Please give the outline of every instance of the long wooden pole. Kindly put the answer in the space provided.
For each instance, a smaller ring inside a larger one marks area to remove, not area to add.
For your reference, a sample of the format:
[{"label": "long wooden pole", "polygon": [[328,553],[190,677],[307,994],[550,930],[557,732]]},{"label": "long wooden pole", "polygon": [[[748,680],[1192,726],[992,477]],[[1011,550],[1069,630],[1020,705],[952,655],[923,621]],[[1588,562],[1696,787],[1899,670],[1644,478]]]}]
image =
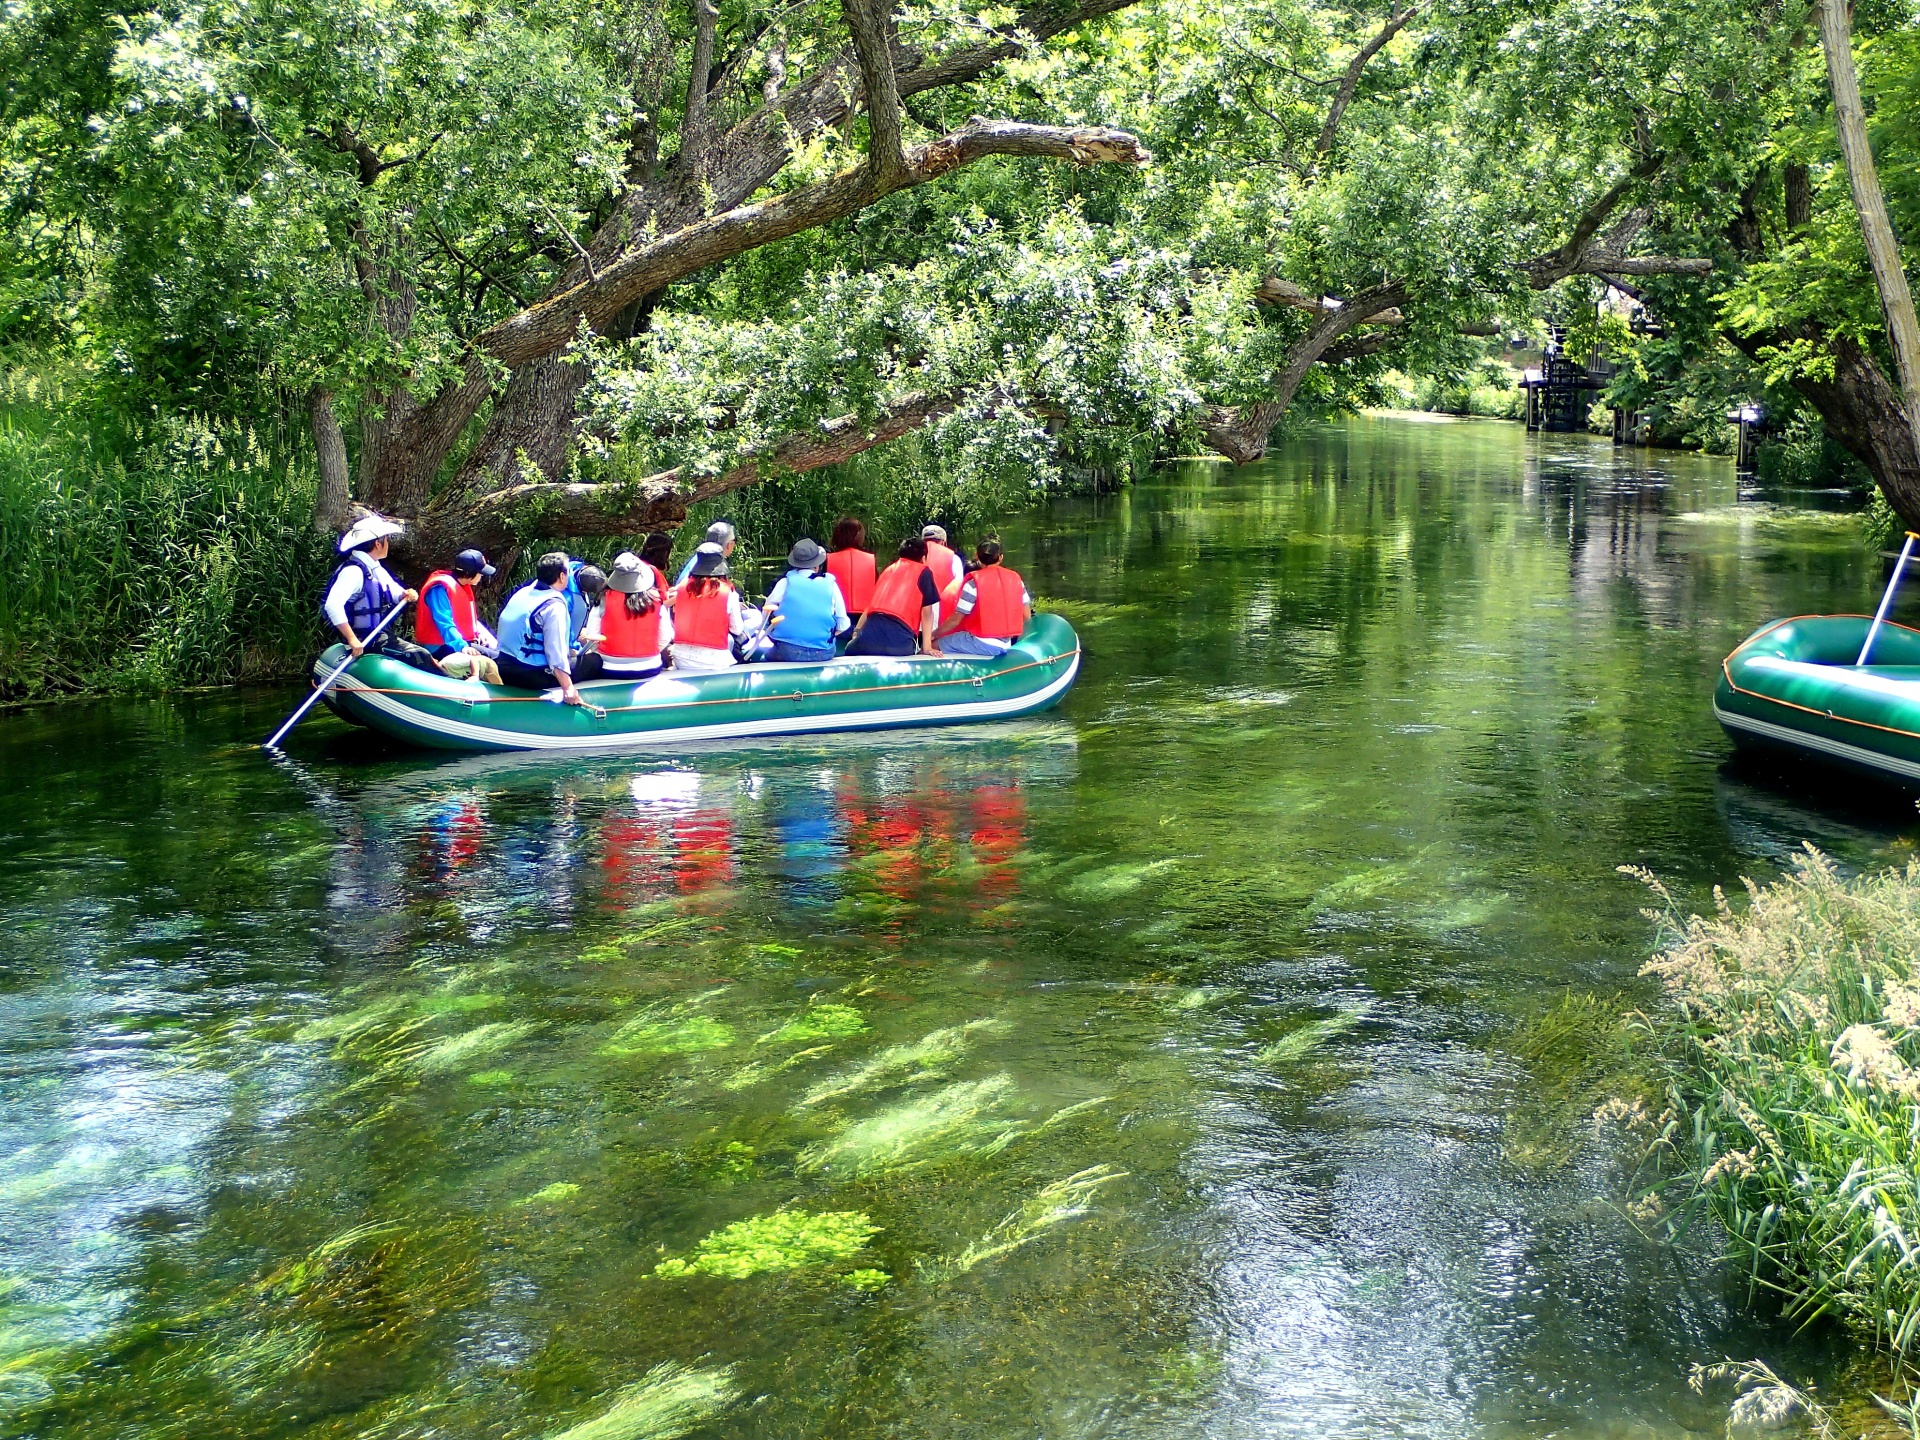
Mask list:
[{"label": "long wooden pole", "polygon": [[1908,424],[1920,449],[1920,324],[1883,197],[1867,134],[1851,45],[1848,0],[1819,0],[1821,38],[1833,94],[1837,131],[1853,197],[1879,293],[1898,370]]},{"label": "long wooden pole", "polygon": [[[263,745],[268,750],[276,749],[279,743],[323,694],[357,657],[350,653],[347,659],[330,672]],[[403,599],[395,604],[365,638],[362,645],[371,644],[401,612],[408,602]]]}]

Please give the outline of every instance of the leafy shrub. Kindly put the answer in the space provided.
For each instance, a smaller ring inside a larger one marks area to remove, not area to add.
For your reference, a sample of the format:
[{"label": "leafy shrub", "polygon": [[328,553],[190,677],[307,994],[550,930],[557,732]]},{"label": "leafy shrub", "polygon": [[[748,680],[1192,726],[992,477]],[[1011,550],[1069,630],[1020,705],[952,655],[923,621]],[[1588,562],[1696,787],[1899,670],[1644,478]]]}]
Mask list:
[{"label": "leafy shrub", "polygon": [[1765,888],[1748,881],[1749,907],[1737,914],[1716,889],[1717,915],[1680,919],[1669,894],[1646,872],[1632,871],[1654,888],[1666,908],[1650,912],[1666,929],[1666,946],[1645,968],[1664,984],[1667,1006],[1662,1024],[1679,1056],[1656,1146],[1673,1164],[1671,1226],[1702,1205],[1724,1226],[1731,1258],[1746,1270],[1752,1290],[1778,1296],[1789,1319],[1839,1318],[1903,1353],[1920,1337],[1920,1231],[1916,1172],[1920,1159],[1920,862],[1847,881],[1810,846],[1790,875]]}]

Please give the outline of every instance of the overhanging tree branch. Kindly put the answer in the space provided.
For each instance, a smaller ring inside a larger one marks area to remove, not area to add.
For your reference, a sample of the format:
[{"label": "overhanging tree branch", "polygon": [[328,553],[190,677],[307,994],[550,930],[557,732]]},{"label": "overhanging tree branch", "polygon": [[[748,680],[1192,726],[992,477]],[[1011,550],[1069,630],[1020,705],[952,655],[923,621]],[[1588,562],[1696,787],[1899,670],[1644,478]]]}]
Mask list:
[{"label": "overhanging tree branch", "polygon": [[852,38],[862,79],[869,130],[868,162],[876,185],[890,185],[906,170],[902,141],[901,102],[892,59],[891,15],[885,0],[842,0],[842,9]]},{"label": "overhanging tree branch", "polygon": [[960,130],[905,153],[903,170],[889,181],[860,167],[771,199],[737,207],[631,250],[572,288],[494,325],[477,337],[474,350],[498,363],[516,367],[563,349],[583,326],[601,332],[618,312],[643,296],[721,261],[855,213],[887,194],[921,185],[993,154],[1063,159],[1082,164],[1109,163],[1143,166],[1153,158],[1137,138],[1126,132],[1100,127],[1064,128],[976,118]]},{"label": "overhanging tree branch", "polygon": [[1307,173],[1310,180],[1317,171],[1319,164],[1332,149],[1342,120],[1354,98],[1363,73],[1368,64],[1418,13],[1420,6],[1416,4],[1400,10],[1397,1],[1387,23],[1350,60],[1343,74],[1314,147],[1312,164]]}]

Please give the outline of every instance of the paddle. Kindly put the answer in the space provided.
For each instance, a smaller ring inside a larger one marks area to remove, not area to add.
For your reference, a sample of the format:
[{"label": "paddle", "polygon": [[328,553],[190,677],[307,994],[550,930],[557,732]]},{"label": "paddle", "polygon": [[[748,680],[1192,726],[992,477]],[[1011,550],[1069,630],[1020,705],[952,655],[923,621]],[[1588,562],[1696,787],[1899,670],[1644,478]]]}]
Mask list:
[{"label": "paddle", "polygon": [[1872,645],[1887,613],[1904,568],[1912,552],[1915,540],[1920,538],[1915,532],[1908,531],[1893,573],[1873,620],[1856,662],[1856,668],[1865,666]]},{"label": "paddle", "polygon": [[[263,745],[264,749],[272,750],[277,748],[280,740],[290,731],[321,696],[357,657],[350,653],[347,659],[330,672]],[[408,604],[403,597],[380,621],[365,638],[363,646],[370,644]]]}]

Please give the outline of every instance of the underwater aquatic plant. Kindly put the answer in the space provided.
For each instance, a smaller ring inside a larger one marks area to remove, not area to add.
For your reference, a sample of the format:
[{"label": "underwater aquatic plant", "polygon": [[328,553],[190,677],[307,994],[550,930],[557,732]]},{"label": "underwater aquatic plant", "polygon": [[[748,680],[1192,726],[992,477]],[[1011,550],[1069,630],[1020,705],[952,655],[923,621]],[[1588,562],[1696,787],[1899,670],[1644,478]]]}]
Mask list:
[{"label": "underwater aquatic plant", "polygon": [[1101,901],[1113,899],[1137,889],[1148,880],[1179,865],[1181,861],[1175,857],[1153,861],[1117,863],[1082,873],[1063,884],[1060,893],[1067,898],[1079,901]]},{"label": "underwater aquatic plant", "polygon": [[419,1054],[416,1062],[422,1072],[431,1074],[459,1068],[480,1057],[494,1054],[509,1047],[537,1028],[530,1022],[490,1022],[433,1044]]},{"label": "underwater aquatic plant", "polygon": [[582,1187],[578,1183],[560,1181],[556,1181],[516,1201],[518,1205],[559,1202],[571,1198],[579,1193]]},{"label": "underwater aquatic plant", "polygon": [[855,1007],[833,1002],[826,1002],[807,1007],[801,1014],[788,1021],[776,1030],[760,1037],[760,1043],[798,1043],[845,1038],[865,1033],[870,1028],[863,1014]]},{"label": "underwater aquatic plant", "polygon": [[690,1259],[669,1258],[655,1267],[654,1275],[671,1278],[697,1273],[728,1279],[743,1279],[761,1273],[792,1270],[848,1260],[861,1251],[880,1228],[863,1212],[810,1212],[785,1210],[732,1223],[699,1241]]},{"label": "underwater aquatic plant", "polygon": [[639,1381],[619,1391],[611,1404],[595,1417],[548,1436],[546,1440],[674,1440],[724,1410],[738,1396],[731,1365],[697,1370],[669,1362],[654,1367]]},{"label": "underwater aquatic plant", "polygon": [[924,1277],[935,1281],[968,1272],[979,1265],[1025,1246],[1060,1224],[1088,1212],[1093,1195],[1102,1187],[1129,1174],[1106,1164],[1099,1164],[1044,1186],[959,1255],[918,1263]]},{"label": "underwater aquatic plant", "polygon": [[798,1165],[802,1171],[837,1171],[855,1175],[904,1167],[956,1154],[992,1154],[1028,1128],[1004,1114],[1004,1106],[1015,1086],[1011,1075],[1004,1072],[980,1080],[956,1083],[894,1105],[848,1127],[833,1140],[801,1152]]},{"label": "underwater aquatic plant", "polygon": [[810,1089],[798,1103],[800,1108],[809,1108],[870,1087],[940,1078],[951,1064],[967,1051],[975,1035],[1005,1029],[1005,1023],[990,1016],[962,1024],[933,1031],[917,1041],[886,1047],[859,1066],[831,1077]]},{"label": "underwater aquatic plant", "polygon": [[1272,1066],[1296,1063],[1327,1041],[1351,1030],[1368,1013],[1365,1006],[1343,1008],[1331,1016],[1311,1021],[1261,1049],[1256,1058],[1261,1065]]}]

